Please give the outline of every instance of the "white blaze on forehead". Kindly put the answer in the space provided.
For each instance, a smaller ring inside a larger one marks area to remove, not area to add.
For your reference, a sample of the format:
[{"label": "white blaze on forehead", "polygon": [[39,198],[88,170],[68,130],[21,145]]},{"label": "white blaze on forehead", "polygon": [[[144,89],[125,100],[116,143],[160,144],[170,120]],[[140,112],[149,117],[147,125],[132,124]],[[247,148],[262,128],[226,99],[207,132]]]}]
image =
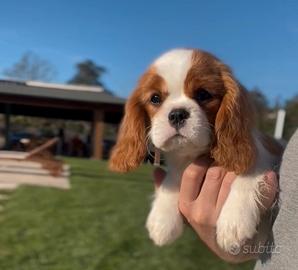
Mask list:
[{"label": "white blaze on forehead", "polygon": [[192,64],[192,58],[193,50],[185,49],[176,49],[168,52],[164,54],[156,60],[153,64],[156,69],[157,74],[158,74],[165,80],[170,96],[177,96],[182,94],[184,89],[184,82],[187,74]]}]

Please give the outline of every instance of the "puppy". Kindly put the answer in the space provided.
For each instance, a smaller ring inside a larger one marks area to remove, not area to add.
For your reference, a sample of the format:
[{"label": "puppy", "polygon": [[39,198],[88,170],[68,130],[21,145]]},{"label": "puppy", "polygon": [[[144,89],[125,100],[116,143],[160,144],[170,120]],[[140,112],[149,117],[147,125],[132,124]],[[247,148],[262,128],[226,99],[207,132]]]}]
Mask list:
[{"label": "puppy", "polygon": [[119,137],[111,155],[110,168],[115,171],[126,172],[134,169],[141,164],[147,152],[147,145],[149,141],[164,153],[168,170],[166,177],[157,191],[146,224],[150,237],[156,245],[161,246],[170,243],[180,236],[183,230],[183,219],[178,209],[178,199],[181,177],[184,170],[194,159],[203,154],[209,154],[217,164],[229,171],[234,171],[237,175],[217,221],[217,243],[223,250],[228,251],[236,247],[240,247],[245,240],[251,238],[255,235],[260,219],[260,208],[259,203],[260,187],[264,183],[264,173],[279,163],[281,148],[275,143],[257,131],[254,126],[253,113],[246,90],[235,78],[230,69],[214,56],[206,52],[195,49],[175,49],[164,54],[155,61],[141,77],[136,88],[128,100],[125,109],[125,115],[119,133]]}]

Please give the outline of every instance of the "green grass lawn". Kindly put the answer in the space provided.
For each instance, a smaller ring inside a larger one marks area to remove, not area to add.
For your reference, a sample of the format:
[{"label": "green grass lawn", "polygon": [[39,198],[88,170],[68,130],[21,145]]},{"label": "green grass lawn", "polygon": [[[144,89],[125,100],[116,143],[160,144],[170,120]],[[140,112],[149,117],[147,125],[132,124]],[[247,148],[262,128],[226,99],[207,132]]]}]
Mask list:
[{"label": "green grass lawn", "polygon": [[209,252],[190,229],[187,229],[183,237],[170,246],[159,248],[154,246],[148,238],[147,233],[144,226],[150,203],[150,195],[153,191],[151,176],[152,166],[143,166],[136,172],[124,175],[113,174],[107,171],[105,162],[94,161],[79,159],[66,159],[72,168],[71,189],[66,191],[47,188],[29,187],[22,187],[13,192],[9,200],[4,203],[4,209],[0,214],[0,270],[40,269],[61,270],[76,270],[99,269],[123,270],[164,269],[195,270],[230,269],[253,269],[251,263],[236,266],[222,262]]}]

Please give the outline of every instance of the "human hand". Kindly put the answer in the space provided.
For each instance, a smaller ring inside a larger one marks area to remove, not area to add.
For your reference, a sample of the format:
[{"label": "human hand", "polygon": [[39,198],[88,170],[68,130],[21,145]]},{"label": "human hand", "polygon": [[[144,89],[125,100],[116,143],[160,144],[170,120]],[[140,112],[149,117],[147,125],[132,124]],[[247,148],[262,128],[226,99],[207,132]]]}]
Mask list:
[{"label": "human hand", "polygon": [[[223,251],[219,248],[216,242],[216,222],[227,197],[229,194],[231,186],[236,178],[236,175],[232,172],[228,172],[223,168],[210,163],[210,160],[204,159],[198,159],[187,167],[182,176],[179,199],[179,207],[180,211],[204,243],[215,253],[220,257],[225,260],[233,262],[239,262],[251,259],[255,256],[250,254],[234,256]],[[265,180],[266,187],[262,188],[262,192],[260,209],[264,212],[270,208],[275,198],[278,187],[278,183],[276,174],[272,170],[266,174]],[[154,171],[155,186],[157,189],[164,178],[166,173],[159,168]]]}]

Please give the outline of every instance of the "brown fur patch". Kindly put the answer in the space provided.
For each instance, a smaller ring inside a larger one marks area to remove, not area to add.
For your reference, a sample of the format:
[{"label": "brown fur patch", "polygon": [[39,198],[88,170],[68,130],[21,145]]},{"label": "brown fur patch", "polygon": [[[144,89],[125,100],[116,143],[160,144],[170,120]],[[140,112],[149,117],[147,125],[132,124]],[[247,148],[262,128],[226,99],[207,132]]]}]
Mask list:
[{"label": "brown fur patch", "polygon": [[164,80],[155,72],[154,68],[150,68],[140,79],[137,87],[127,101],[125,108],[125,115],[121,125],[116,144],[112,151],[109,166],[111,170],[121,172],[126,172],[134,169],[139,166],[144,159],[147,152],[146,138],[148,130],[150,124],[150,120],[157,111],[158,107],[151,104],[150,101],[152,94],[158,93],[164,100],[166,97],[166,90]]},{"label": "brown fur patch", "polygon": [[157,94],[160,95],[162,103],[165,100],[168,95],[167,87],[165,82],[163,78],[159,75],[156,72],[154,67],[150,67],[147,72],[144,73],[140,80],[136,91],[138,91],[139,95],[139,99],[142,104],[146,110],[149,117],[152,118],[154,115],[158,110],[159,106],[152,105],[150,102],[150,99],[153,94]]},{"label": "brown fur patch", "polygon": [[225,93],[225,90],[220,71],[216,59],[210,54],[198,50],[194,50],[192,58],[192,66],[188,72],[185,81],[185,93],[188,97],[193,98],[199,89],[204,89],[208,91],[213,97],[210,101],[200,104],[201,108],[205,111],[207,117],[212,127],[215,121],[216,115],[221,103],[222,98]]},{"label": "brown fur patch", "polygon": [[252,132],[254,125],[253,109],[246,91],[234,77],[230,69],[223,64],[220,64],[221,74],[226,92],[221,103],[220,109],[218,111],[215,122],[215,131],[216,141],[211,153],[216,161],[227,169],[233,171],[237,174],[242,174],[247,172],[254,166],[256,159],[256,147],[252,136]]},{"label": "brown fur patch", "polygon": [[197,50],[193,52],[193,65],[187,75],[185,83],[185,92],[187,96],[194,97],[195,93],[198,89],[205,89],[214,97],[204,103],[200,104],[201,108],[205,111],[211,126],[214,131],[214,140],[211,151],[212,156],[218,164],[229,170],[234,171],[238,174],[247,172],[254,164],[256,156],[256,148],[251,134],[253,126],[253,111],[246,91],[238,82],[234,77],[230,69],[214,56],[208,53]]}]

